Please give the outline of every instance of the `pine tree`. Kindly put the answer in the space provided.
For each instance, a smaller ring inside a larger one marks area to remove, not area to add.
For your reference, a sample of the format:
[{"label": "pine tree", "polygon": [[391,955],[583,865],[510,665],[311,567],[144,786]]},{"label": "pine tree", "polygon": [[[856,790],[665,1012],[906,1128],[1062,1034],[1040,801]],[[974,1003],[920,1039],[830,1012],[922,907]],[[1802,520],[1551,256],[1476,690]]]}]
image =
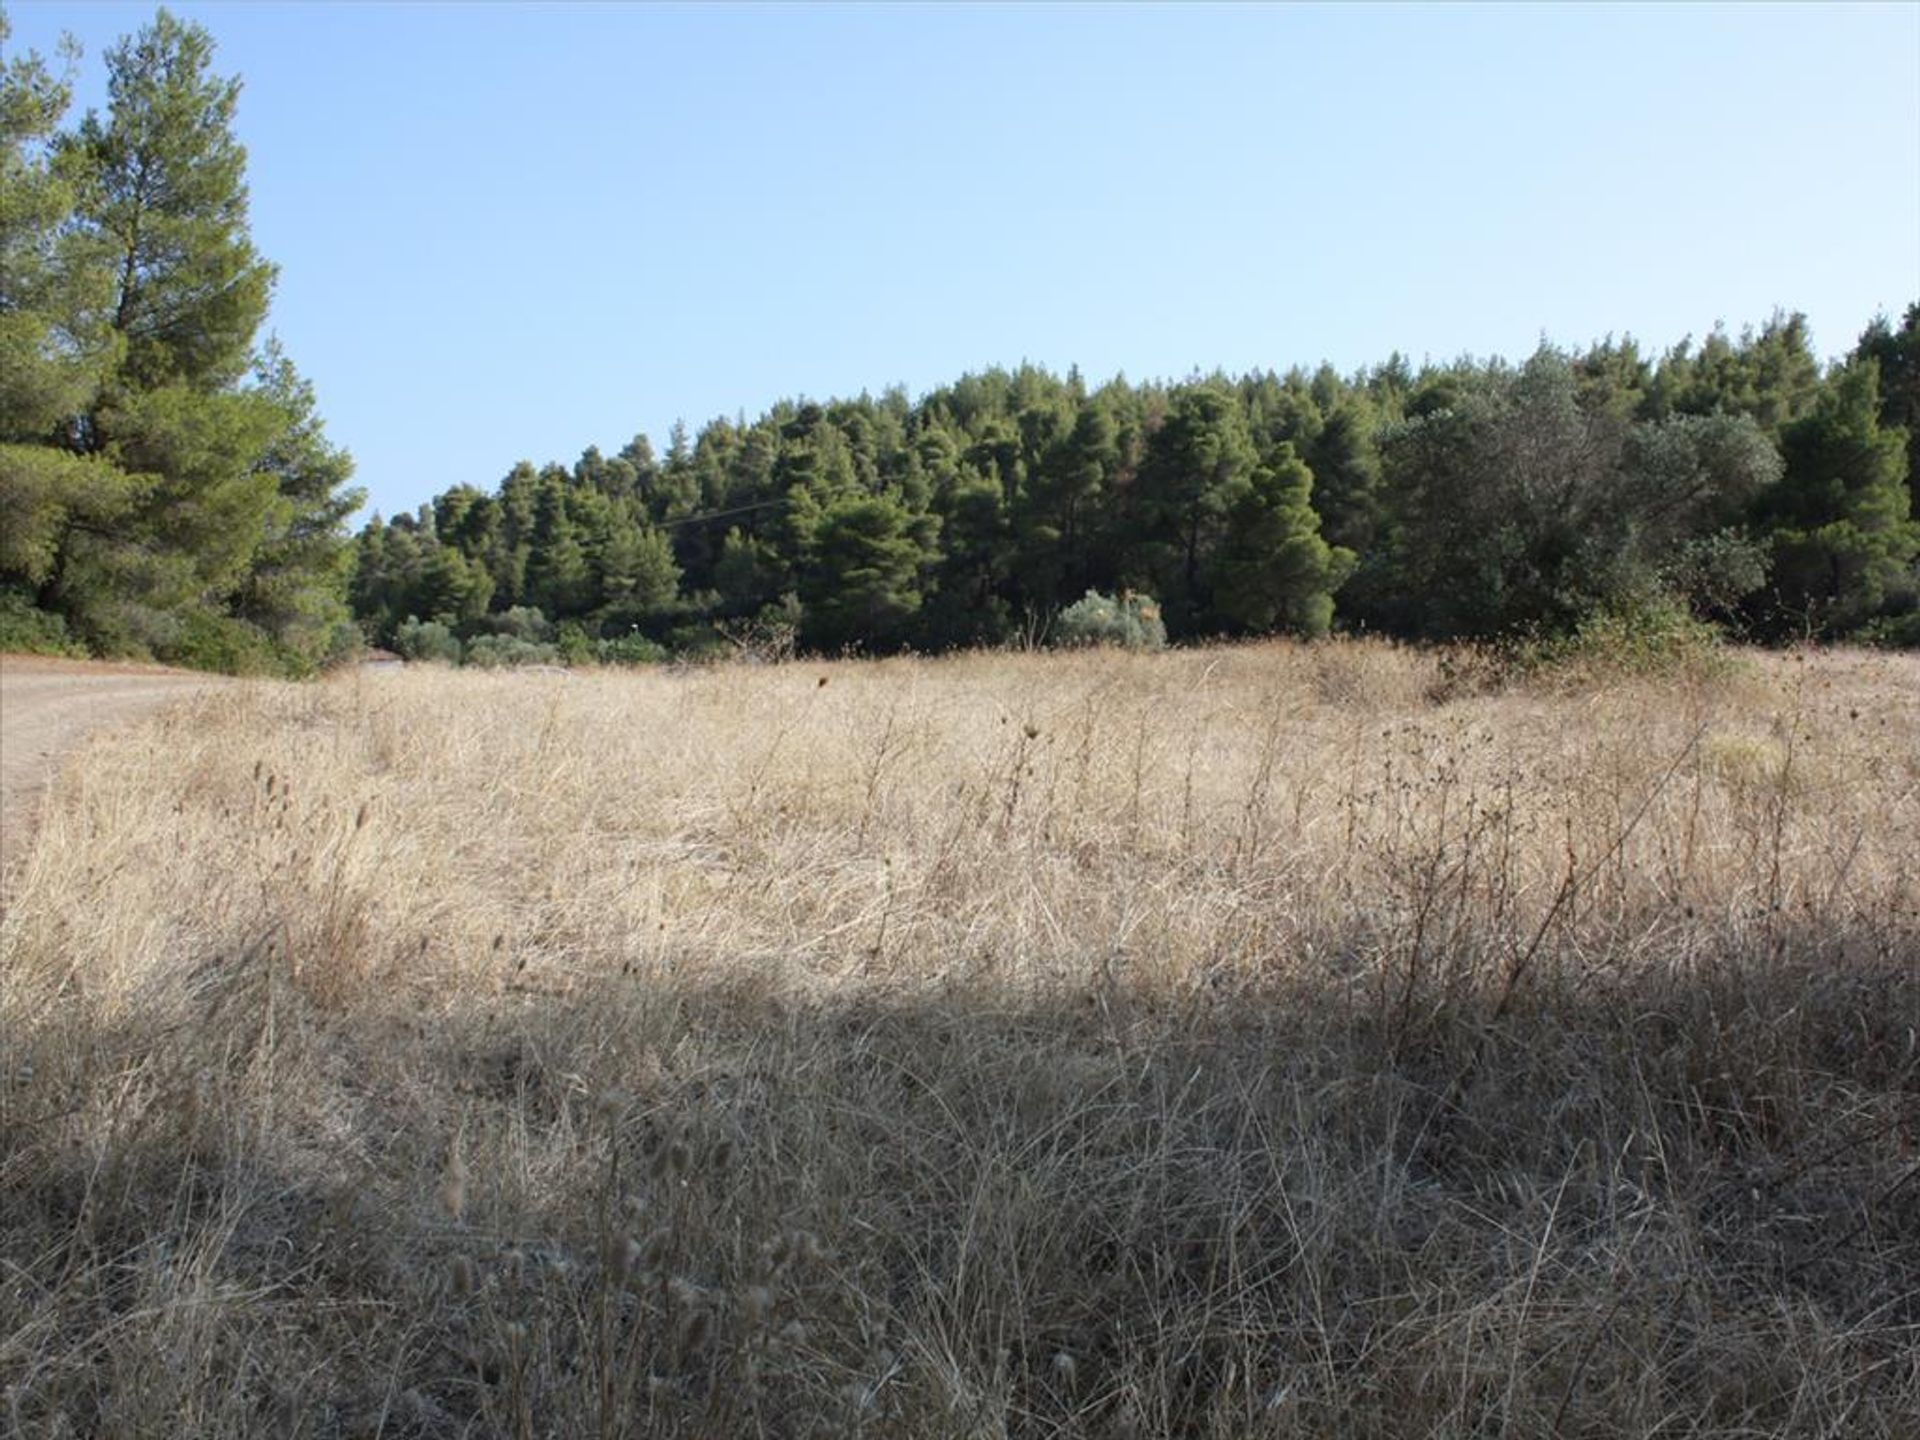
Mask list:
[{"label": "pine tree", "polygon": [[930,517],[912,515],[896,497],[854,495],[838,499],[822,510],[809,545],[810,561],[802,576],[800,598],[805,608],[804,637],[809,645],[830,651],[856,645],[885,650],[902,640],[906,625],[921,607],[923,575],[932,562],[935,524]]},{"label": "pine tree", "polygon": [[[20,587],[45,608],[56,607],[66,558],[77,537],[105,533],[133,506],[140,484],[105,458],[76,454],[70,442],[70,420],[92,405],[118,357],[117,342],[108,319],[113,284],[100,247],[74,224],[78,193],[73,167],[55,163],[54,152],[71,91],[35,53],[27,53],[0,65],[0,581]],[[10,35],[9,21],[0,11],[0,44]]]},{"label": "pine tree", "polygon": [[120,380],[142,390],[178,383],[205,393],[237,383],[251,366],[253,337],[265,316],[276,269],[254,251],[247,228],[246,153],[231,131],[241,83],[209,73],[214,43],[204,28],[177,20],[163,8],[149,27],[108,51],[110,107],[105,119],[90,113],[69,145],[68,156],[85,167],[88,217],[109,249],[116,284],[111,323],[127,344]]},{"label": "pine tree", "polygon": [[1920,527],[1912,518],[1906,480],[1906,433],[1880,425],[1879,362],[1867,358],[1847,365],[1828,384],[1811,413],[1782,433],[1785,476],[1760,502],[1760,519],[1772,526],[1775,595],[1772,624],[1777,633],[1840,634],[1870,619],[1910,576],[1909,567],[1920,550]]},{"label": "pine tree", "polygon": [[554,466],[542,474],[526,562],[525,601],[556,621],[582,614],[591,604],[592,576],[585,549],[569,508],[566,473]]},{"label": "pine tree", "polygon": [[283,664],[310,665],[341,639],[345,551],[337,526],[359,498],[345,487],[351,464],[323,438],[310,389],[275,350],[255,351],[275,272],[253,249],[247,230],[245,154],[231,131],[239,83],[211,74],[211,37],[161,10],[154,23],[107,53],[109,109],[57,134],[64,93],[34,57],[8,62],[0,86],[6,184],[0,202],[5,289],[0,320],[0,581],[29,586],[38,606],[59,611],[94,646],[213,663],[262,660],[273,646]]},{"label": "pine tree", "polygon": [[1146,587],[1159,595],[1167,610],[1171,628],[1191,633],[1214,620],[1202,582],[1227,515],[1249,485],[1257,458],[1236,398],[1220,385],[1209,383],[1185,388],[1176,395],[1164,424],[1151,436],[1139,478],[1132,558]]},{"label": "pine tree", "polygon": [[1218,562],[1215,602],[1221,614],[1235,624],[1261,633],[1280,627],[1312,638],[1326,634],[1333,620],[1334,594],[1352,571],[1355,559],[1352,551],[1329,546],[1320,534],[1320,522],[1312,507],[1313,474],[1288,442],[1282,442],[1229,511],[1227,533]]},{"label": "pine tree", "polygon": [[234,602],[234,613],[271,636],[290,657],[310,665],[340,650],[348,615],[343,589],[350,548],[341,528],[346,518],[364,499],[364,492],[347,486],[354,467],[350,455],[329,442],[317,413],[314,391],[273,342],[260,361],[258,392],[278,409],[283,427],[254,464],[257,471],[273,478],[277,492]]},{"label": "pine tree", "polygon": [[616,512],[596,557],[595,578],[600,597],[600,617],[606,628],[616,632],[648,621],[669,610],[678,595],[680,571],[665,533],[653,526],[637,523],[630,514]]},{"label": "pine tree", "polygon": [[1903,427],[1907,433],[1907,483],[1911,499],[1911,515],[1920,519],[1920,301],[1907,307],[1901,325],[1896,331],[1883,317],[1875,320],[1860,338],[1854,354],[1856,359],[1874,359],[1880,367],[1881,425]]}]

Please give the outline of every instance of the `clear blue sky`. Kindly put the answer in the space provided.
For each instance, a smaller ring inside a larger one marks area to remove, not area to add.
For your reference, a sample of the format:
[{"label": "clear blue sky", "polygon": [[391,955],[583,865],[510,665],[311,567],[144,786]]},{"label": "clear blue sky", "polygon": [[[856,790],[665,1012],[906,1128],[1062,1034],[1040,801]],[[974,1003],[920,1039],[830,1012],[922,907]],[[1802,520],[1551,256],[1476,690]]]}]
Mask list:
[{"label": "clear blue sky", "polygon": [[[971,369],[1023,361],[1142,378],[1332,361],[1344,371],[1388,355],[1527,354],[1542,336],[1568,345],[1627,331],[1654,347],[1792,307],[1808,312],[1822,353],[1843,352],[1872,315],[1920,300],[1920,6],[1633,7],[714,7],[178,4],[218,38],[217,68],[246,79],[237,128],[249,148],[254,239],[283,268],[272,323],[317,390],[333,438],[354,451],[373,506],[392,514],[458,481],[491,486],[520,458],[563,461],[686,421],[902,383],[915,395]],[[78,108],[102,102],[101,52],[153,13],[142,5],[13,4],[14,45],[48,49],[63,28],[86,45]]]}]

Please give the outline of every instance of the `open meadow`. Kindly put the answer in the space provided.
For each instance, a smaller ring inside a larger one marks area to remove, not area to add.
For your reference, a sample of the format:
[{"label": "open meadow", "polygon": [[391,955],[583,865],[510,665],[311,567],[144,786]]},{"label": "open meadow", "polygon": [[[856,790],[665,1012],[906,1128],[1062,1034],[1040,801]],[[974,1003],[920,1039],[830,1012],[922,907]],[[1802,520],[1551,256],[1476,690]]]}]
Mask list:
[{"label": "open meadow", "polygon": [[1755,654],[1688,676],[1487,682],[1463,657],[1349,643],[541,674],[416,669],[220,688],[91,742],[54,787],[0,919],[0,1430],[9,1436],[1886,1437],[1920,1435],[1920,659],[1861,651]]}]

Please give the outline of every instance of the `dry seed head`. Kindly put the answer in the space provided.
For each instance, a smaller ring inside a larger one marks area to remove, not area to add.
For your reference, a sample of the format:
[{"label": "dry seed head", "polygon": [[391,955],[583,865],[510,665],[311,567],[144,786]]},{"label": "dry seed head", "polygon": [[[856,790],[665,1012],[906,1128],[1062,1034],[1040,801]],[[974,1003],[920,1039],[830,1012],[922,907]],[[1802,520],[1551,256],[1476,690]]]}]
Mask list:
[{"label": "dry seed head", "polygon": [[671,1232],[663,1228],[649,1235],[641,1248],[639,1260],[644,1270],[651,1272],[661,1270],[667,1255],[671,1240]]},{"label": "dry seed head", "polygon": [[702,1293],[698,1287],[680,1277],[672,1277],[667,1284],[667,1292],[675,1302],[688,1307],[697,1306],[702,1298]]},{"label": "dry seed head", "polygon": [[1077,1377],[1078,1367],[1074,1357],[1065,1351],[1056,1352],[1051,1363],[1052,1372],[1063,1385],[1071,1386]]},{"label": "dry seed head", "polygon": [[709,1310],[698,1308],[692,1310],[687,1316],[681,1332],[681,1349],[686,1353],[698,1351],[704,1347],[711,1335],[712,1327],[712,1315]]},{"label": "dry seed head", "polygon": [[600,1119],[609,1124],[617,1124],[627,1109],[627,1097],[618,1089],[609,1087],[598,1092],[593,1099],[593,1108]]},{"label": "dry seed head", "polygon": [[763,1325],[771,1314],[774,1304],[774,1295],[770,1288],[760,1285],[753,1285],[745,1288],[741,1297],[742,1312],[749,1324],[757,1327]]},{"label": "dry seed head", "polygon": [[661,1163],[664,1173],[671,1178],[679,1178],[685,1175],[691,1164],[691,1152],[684,1141],[676,1139],[665,1147],[661,1156]]},{"label": "dry seed head", "polygon": [[478,1272],[472,1257],[463,1254],[452,1257],[449,1268],[449,1284],[451,1292],[456,1298],[463,1299],[470,1298],[478,1289]]},{"label": "dry seed head", "polygon": [[442,1207],[449,1217],[457,1221],[462,1217],[466,1203],[467,1171],[457,1143],[450,1154],[441,1184],[440,1199]]},{"label": "dry seed head", "polygon": [[523,1322],[514,1321],[504,1324],[503,1333],[510,1349],[517,1353],[525,1344],[528,1337],[528,1328]]},{"label": "dry seed head", "polygon": [[794,1250],[792,1238],[789,1234],[782,1234],[769,1243],[765,1251],[770,1268],[776,1272],[786,1267],[793,1257]]},{"label": "dry seed head", "polygon": [[808,1333],[807,1328],[803,1322],[797,1319],[787,1323],[779,1332],[779,1338],[788,1344],[797,1346],[804,1343]]}]

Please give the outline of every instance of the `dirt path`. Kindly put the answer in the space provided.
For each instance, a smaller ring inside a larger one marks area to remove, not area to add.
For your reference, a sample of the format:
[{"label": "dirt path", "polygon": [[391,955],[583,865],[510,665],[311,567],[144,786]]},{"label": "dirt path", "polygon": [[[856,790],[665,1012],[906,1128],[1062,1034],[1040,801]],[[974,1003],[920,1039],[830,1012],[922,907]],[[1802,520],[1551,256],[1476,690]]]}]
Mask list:
[{"label": "dirt path", "polygon": [[26,850],[37,805],[65,757],[94,729],[129,719],[218,682],[214,677],[153,667],[120,666],[8,656],[0,658],[0,884]]}]

